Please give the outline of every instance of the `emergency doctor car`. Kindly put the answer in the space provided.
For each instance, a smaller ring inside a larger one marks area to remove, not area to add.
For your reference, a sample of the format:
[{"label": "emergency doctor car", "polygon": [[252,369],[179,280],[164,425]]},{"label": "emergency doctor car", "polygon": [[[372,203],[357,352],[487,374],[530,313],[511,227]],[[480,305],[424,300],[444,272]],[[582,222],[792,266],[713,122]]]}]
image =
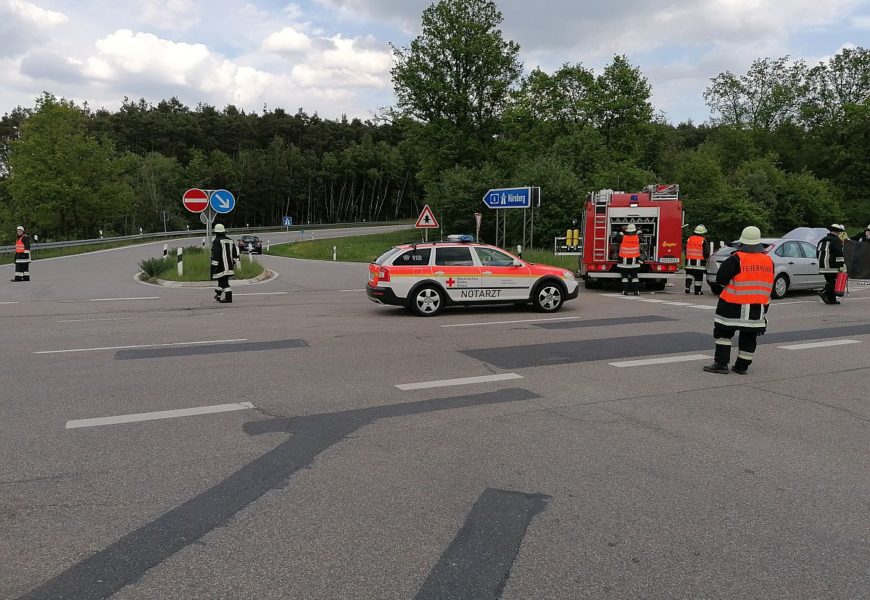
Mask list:
[{"label": "emergency doctor car", "polygon": [[433,316],[449,305],[513,304],[522,305],[531,303],[537,310],[544,312],[557,312],[566,300],[577,298],[579,286],[573,274],[565,269],[526,262],[497,247],[473,242],[471,236],[450,236],[447,242],[427,242],[397,246],[387,251],[370,264],[366,295],[376,303],[406,307],[419,316]]}]

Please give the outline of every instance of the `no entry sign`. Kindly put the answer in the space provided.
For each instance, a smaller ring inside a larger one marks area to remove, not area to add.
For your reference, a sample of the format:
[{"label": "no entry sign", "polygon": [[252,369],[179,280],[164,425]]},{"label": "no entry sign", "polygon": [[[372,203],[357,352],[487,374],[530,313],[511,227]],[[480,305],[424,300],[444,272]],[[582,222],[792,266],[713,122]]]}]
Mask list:
[{"label": "no entry sign", "polygon": [[193,213],[201,213],[209,205],[209,195],[204,191],[198,188],[194,188],[186,191],[183,196],[183,206],[189,211]]}]

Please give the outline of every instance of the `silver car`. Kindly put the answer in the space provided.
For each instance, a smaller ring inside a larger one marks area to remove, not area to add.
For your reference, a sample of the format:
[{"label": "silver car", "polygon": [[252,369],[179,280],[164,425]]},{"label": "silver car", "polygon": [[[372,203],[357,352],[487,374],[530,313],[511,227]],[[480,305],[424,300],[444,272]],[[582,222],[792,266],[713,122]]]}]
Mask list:
[{"label": "silver car", "polygon": [[[778,299],[783,297],[791,290],[809,290],[820,289],[825,286],[824,277],[819,273],[818,260],[816,256],[816,246],[804,240],[783,238],[763,238],[762,243],[766,252],[774,260],[775,278],[771,298]],[[730,246],[725,246],[713,254],[707,264],[706,279],[713,293],[717,295],[722,291],[722,287],[716,284],[716,274],[720,266],[735,250],[734,246],[735,242]]]}]

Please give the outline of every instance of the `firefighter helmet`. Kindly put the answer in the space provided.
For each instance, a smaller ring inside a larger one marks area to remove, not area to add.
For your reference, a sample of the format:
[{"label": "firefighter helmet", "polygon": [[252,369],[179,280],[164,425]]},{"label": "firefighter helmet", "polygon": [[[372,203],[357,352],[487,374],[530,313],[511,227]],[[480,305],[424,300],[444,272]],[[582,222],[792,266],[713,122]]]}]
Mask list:
[{"label": "firefighter helmet", "polygon": [[749,226],[744,228],[741,234],[739,241],[740,244],[748,246],[753,246],[761,243],[761,234],[759,228],[754,226]]},{"label": "firefighter helmet", "polygon": [[225,232],[225,228],[223,224],[216,224],[214,228],[214,232],[217,233],[223,233]]},{"label": "firefighter helmet", "polygon": [[845,227],[842,225],[836,223],[832,223],[828,230],[840,232],[845,231]]},{"label": "firefighter helmet", "polygon": [[633,224],[628,224],[628,225],[625,230],[626,233],[633,233],[637,232],[637,227]]},{"label": "firefighter helmet", "polygon": [[18,227],[17,225],[16,231],[24,231],[24,227],[20,225]]},{"label": "firefighter helmet", "polygon": [[699,225],[695,227],[694,232],[694,233],[699,235],[703,235],[707,233],[707,228],[703,225]]}]

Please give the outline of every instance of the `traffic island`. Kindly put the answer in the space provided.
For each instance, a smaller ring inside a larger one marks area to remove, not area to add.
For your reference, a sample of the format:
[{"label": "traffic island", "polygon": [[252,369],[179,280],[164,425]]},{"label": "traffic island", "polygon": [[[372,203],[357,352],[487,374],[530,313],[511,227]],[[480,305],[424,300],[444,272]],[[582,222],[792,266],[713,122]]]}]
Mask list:
[{"label": "traffic island", "polygon": [[[144,260],[140,263],[140,271],[135,277],[137,281],[169,287],[211,287],[216,283],[211,278],[210,254],[200,247],[189,247],[165,253],[163,257]],[[237,263],[233,280],[233,285],[246,285],[258,283],[275,278],[277,274],[267,269],[261,264],[252,260],[247,256]]]}]

